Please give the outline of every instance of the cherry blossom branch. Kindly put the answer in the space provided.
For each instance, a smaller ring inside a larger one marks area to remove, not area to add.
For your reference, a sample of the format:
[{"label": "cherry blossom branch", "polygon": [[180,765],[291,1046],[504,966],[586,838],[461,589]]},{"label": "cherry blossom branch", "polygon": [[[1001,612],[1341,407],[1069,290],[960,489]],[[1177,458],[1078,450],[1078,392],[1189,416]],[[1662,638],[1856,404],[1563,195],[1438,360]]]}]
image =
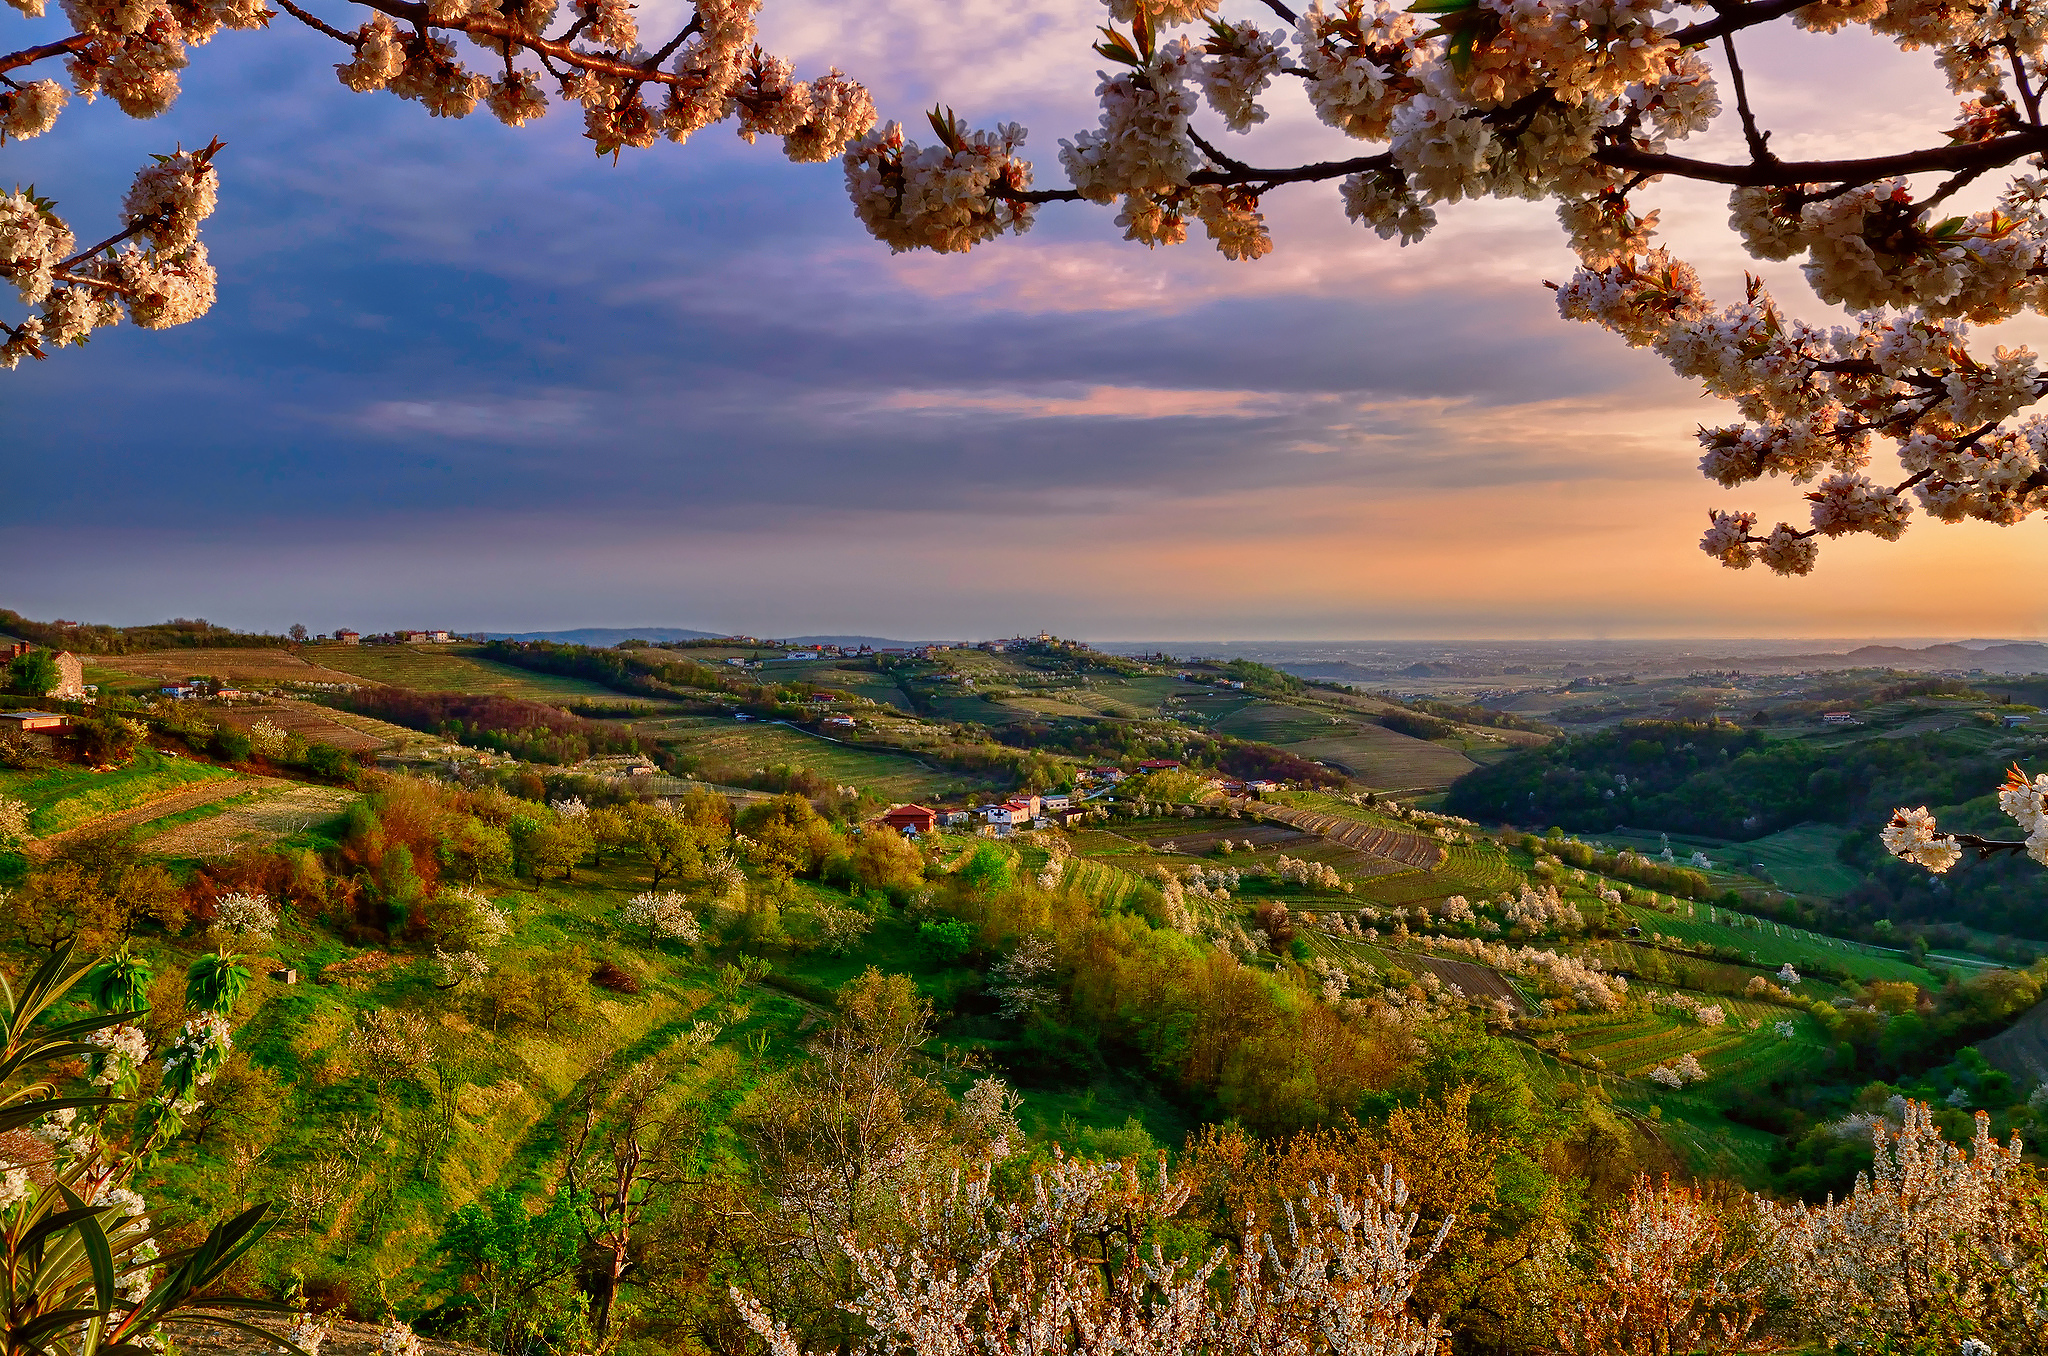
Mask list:
[{"label": "cherry blossom branch", "polygon": [[655,70],[691,36],[702,31],[701,15],[693,15],[691,21],[666,44],[644,63],[645,69]]},{"label": "cherry blossom branch", "polygon": [[1284,21],[1291,25],[1299,22],[1299,17],[1297,13],[1279,0],[1264,0],[1265,4]]},{"label": "cherry blossom branch", "polygon": [[1959,846],[1973,850],[1980,861],[1999,854],[2027,855],[2029,845],[2024,841],[1998,840],[1967,833],[1950,833],[1949,837]]},{"label": "cherry blossom branch", "polygon": [[448,20],[433,20],[426,4],[402,0],[355,0],[367,7],[412,24],[418,31],[433,28],[498,39],[592,73],[613,76],[630,81],[684,86],[693,80],[691,76],[661,71],[613,57],[584,52],[568,46],[568,33],[561,39],[549,39],[536,34],[519,22],[494,15],[470,15]]},{"label": "cherry blossom branch", "polygon": [[83,50],[92,40],[87,34],[74,34],[58,41],[24,49],[0,57],[0,72],[8,71],[53,57],[73,54]]},{"label": "cherry blossom branch", "polygon": [[156,213],[138,219],[122,231],[93,246],[81,251],[53,266],[52,271],[55,275],[65,275],[68,270],[95,257],[122,242],[147,231],[161,222],[164,214]]},{"label": "cherry blossom branch", "polygon": [[2033,129],[1979,143],[1932,148],[1865,159],[1730,165],[1646,151],[1633,146],[1607,146],[1596,152],[1594,158],[1603,164],[1702,181],[1747,187],[1789,186],[1815,182],[1860,184],[1891,177],[1940,171],[1989,170],[2048,150],[2048,129]]}]

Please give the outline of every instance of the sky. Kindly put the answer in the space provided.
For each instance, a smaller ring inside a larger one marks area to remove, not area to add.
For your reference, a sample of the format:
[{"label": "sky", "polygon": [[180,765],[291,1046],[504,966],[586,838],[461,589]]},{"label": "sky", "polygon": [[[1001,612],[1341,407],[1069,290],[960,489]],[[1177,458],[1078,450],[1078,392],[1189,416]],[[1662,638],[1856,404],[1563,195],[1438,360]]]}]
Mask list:
[{"label": "sky", "polygon": [[[768,634],[1002,635],[1043,628],[1080,637],[1958,636],[2048,635],[2048,528],[1916,523],[1901,543],[1830,542],[1807,580],[1724,570],[1695,548],[1709,507],[1804,519],[1797,490],[1775,481],[1728,492],[1700,478],[1693,428],[1735,416],[1607,333],[1558,320],[1547,288],[1573,268],[1550,207],[1522,202],[1455,205],[1429,240],[1403,250],[1345,221],[1334,185],[1297,185],[1267,198],[1276,251],[1258,263],[1227,263],[1202,238],[1159,252],[1121,241],[1110,210],[1051,204],[1031,231],[960,256],[892,255],[854,221],[837,164],[799,166],[720,127],[611,161],[594,157],[573,108],[518,131],[338,85],[339,46],[283,18],[195,50],[177,107],[148,123],[75,101],[49,136],[0,148],[0,183],[35,184],[88,240],[110,234],[126,182],[150,152],[221,138],[222,205],[204,234],[222,283],[211,315],[170,332],[121,328],[0,377],[0,604],[31,615],[132,624],[191,615],[250,629],[445,626],[460,630],[665,625]],[[1062,183],[1057,142],[1092,124],[1097,4],[1082,0],[766,0],[763,41],[810,76],[835,63],[869,85],[884,116],[915,124],[938,101],[975,123],[1023,122],[1040,186]],[[1744,58],[1759,107],[1786,158],[1938,143],[1954,106],[1924,58],[1854,35],[1761,40]],[[1652,192],[1672,242],[1728,298],[1743,273],[1720,191],[1673,185]],[[1262,165],[1356,153],[1283,88],[1266,125],[1227,149]],[[1765,270],[1796,314],[1834,321],[1783,265]],[[6,49],[62,35],[51,19],[0,18]],[[642,8],[644,32],[682,11],[666,0]],[[315,11],[352,28],[363,12],[323,0]],[[1718,127],[1692,150],[1726,149],[1734,129]]]}]

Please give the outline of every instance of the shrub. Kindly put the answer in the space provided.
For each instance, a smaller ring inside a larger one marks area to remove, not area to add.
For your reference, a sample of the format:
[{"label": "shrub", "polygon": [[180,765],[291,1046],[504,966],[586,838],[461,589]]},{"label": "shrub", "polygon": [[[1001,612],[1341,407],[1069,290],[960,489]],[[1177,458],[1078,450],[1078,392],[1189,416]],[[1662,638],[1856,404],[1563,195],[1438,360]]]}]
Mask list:
[{"label": "shrub", "polygon": [[641,993],[642,985],[637,978],[610,961],[604,961],[597,966],[591,977],[591,984],[612,992],[629,995]]},{"label": "shrub", "polygon": [[920,925],[918,934],[919,946],[929,958],[938,963],[947,964],[958,962],[967,955],[973,945],[973,932],[967,923],[958,919],[947,918],[926,921]]}]

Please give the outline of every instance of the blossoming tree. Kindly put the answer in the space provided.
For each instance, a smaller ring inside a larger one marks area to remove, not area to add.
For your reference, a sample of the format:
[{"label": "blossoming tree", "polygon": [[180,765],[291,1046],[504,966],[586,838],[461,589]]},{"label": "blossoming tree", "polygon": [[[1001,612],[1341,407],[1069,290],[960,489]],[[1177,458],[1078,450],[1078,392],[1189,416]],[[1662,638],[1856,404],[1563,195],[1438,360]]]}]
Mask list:
[{"label": "blossoming tree", "polygon": [[[549,111],[549,91],[583,109],[586,131],[600,155],[685,139],[706,127],[731,120],[744,140],[777,135],[792,161],[826,162],[875,121],[867,90],[835,69],[811,81],[798,81],[789,63],[763,51],[754,39],[759,0],[700,0],[687,22],[664,40],[644,39],[627,0],[364,0],[354,28],[339,27],[291,0],[277,0],[280,11],[339,43],[338,79],[352,91],[386,91],[422,104],[430,116],[461,118],[482,105],[507,125],[522,126]],[[215,298],[216,274],[198,232],[219,198],[218,139],[202,148],[161,155],[139,173],[120,210],[121,229],[83,250],[52,200],[18,186],[0,197],[0,275],[36,313],[0,323],[0,367],[86,341],[92,331],[127,318],[142,328],[167,328],[205,315]],[[0,52],[0,143],[48,134],[73,93],[88,101],[104,95],[131,117],[151,118],[171,107],[192,54],[224,29],[261,29],[280,16],[261,0],[62,0],[73,33],[55,41]],[[463,65],[454,40],[460,34],[481,54],[480,70]],[[6,0],[30,18],[43,15],[46,0]],[[65,80],[33,77],[62,61]]]}]

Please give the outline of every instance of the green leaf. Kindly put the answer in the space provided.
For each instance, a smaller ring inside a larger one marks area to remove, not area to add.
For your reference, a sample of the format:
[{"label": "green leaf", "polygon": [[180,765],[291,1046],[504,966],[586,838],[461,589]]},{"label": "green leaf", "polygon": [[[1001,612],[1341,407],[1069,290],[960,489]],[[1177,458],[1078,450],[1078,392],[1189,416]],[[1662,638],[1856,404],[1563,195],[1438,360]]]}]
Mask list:
[{"label": "green leaf", "polygon": [[103,1310],[112,1307],[116,1292],[116,1275],[111,1248],[105,1233],[97,1218],[90,1216],[80,1222],[78,1232],[90,1262],[94,1281],[96,1303]]},{"label": "green leaf", "polygon": [[1447,14],[1465,10],[1477,10],[1479,0],[1416,0],[1416,3],[1410,5],[1407,12],[1422,14]]}]

